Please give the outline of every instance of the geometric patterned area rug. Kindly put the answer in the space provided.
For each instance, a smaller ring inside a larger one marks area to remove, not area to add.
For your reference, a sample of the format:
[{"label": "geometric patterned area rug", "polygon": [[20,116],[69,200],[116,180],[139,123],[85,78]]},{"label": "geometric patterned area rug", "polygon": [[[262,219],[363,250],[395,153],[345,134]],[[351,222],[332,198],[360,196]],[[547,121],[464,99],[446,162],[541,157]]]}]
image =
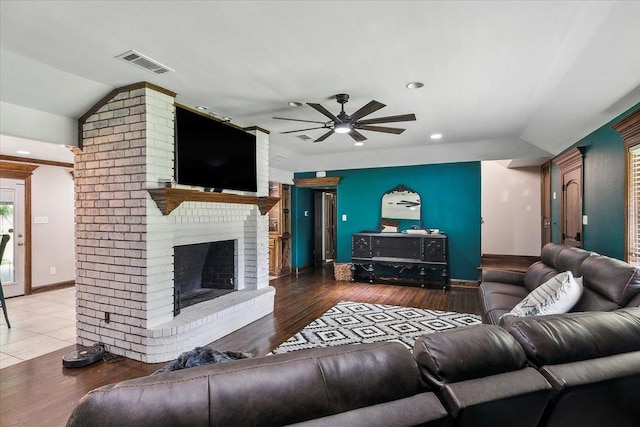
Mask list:
[{"label": "geometric patterned area rug", "polygon": [[281,345],[271,352],[275,354],[304,349],[358,343],[370,343],[384,341],[399,341],[411,350],[416,339],[425,334],[481,323],[480,316],[473,314],[421,309],[380,304],[373,304],[342,301],[327,311]]}]

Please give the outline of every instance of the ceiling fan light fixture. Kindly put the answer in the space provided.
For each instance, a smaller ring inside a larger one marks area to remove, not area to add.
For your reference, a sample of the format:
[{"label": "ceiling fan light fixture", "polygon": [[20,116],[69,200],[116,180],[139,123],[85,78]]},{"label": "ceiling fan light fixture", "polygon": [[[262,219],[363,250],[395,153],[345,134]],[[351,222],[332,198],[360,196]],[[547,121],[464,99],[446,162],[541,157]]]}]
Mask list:
[{"label": "ceiling fan light fixture", "polygon": [[342,123],[336,123],[334,126],[334,131],[337,133],[346,134],[344,133],[349,133],[351,130],[351,124],[349,123],[344,122]]},{"label": "ceiling fan light fixture", "polygon": [[416,81],[415,81],[407,84],[406,85],[407,88],[410,89],[418,89],[423,87],[424,85],[424,83]]}]

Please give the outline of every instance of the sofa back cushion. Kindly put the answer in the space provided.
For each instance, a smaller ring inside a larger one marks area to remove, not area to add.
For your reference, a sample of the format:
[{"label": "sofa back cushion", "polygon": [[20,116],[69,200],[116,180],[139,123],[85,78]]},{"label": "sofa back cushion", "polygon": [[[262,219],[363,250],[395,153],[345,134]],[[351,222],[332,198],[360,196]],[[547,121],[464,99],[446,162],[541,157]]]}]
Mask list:
[{"label": "sofa back cushion", "polygon": [[574,307],[573,311],[611,311],[628,305],[640,292],[640,269],[632,266],[620,260],[600,255],[593,255],[584,260],[580,267],[578,272],[583,278],[584,293],[582,298]]},{"label": "sofa back cushion", "polygon": [[536,288],[561,272],[571,271],[574,277],[579,277],[579,268],[583,261],[591,255],[591,253],[579,248],[570,247],[565,245],[551,242],[545,245],[541,251],[541,261],[535,263],[530,266],[525,274],[524,283],[528,290],[532,291]]},{"label": "sofa back cushion", "polygon": [[580,248],[564,246],[556,258],[555,268],[562,272],[570,270],[575,277],[579,277],[579,269],[581,265],[586,259],[592,255],[592,253]]},{"label": "sofa back cushion", "polygon": [[522,349],[514,339],[505,330],[498,326],[484,324],[462,327],[438,333],[427,334],[417,339],[414,345],[413,353],[423,377],[431,387],[438,389],[447,384],[519,370],[525,367],[526,358]]},{"label": "sofa back cushion", "polygon": [[522,318],[511,316],[505,316],[502,326],[508,332],[518,341],[524,350],[529,361],[536,366],[553,365],[609,356],[622,353],[640,351],[640,308],[628,308],[609,312],[590,312]]},{"label": "sofa back cushion", "polygon": [[528,291],[532,291],[542,284],[546,282],[556,276],[560,273],[556,268],[547,264],[543,261],[538,261],[530,266],[527,270],[524,277],[524,284]]},{"label": "sofa back cushion", "polygon": [[545,245],[541,250],[540,258],[543,263],[547,265],[555,268],[556,264],[556,260],[559,254],[562,250],[566,248],[566,245],[550,242]]},{"label": "sofa back cushion", "polygon": [[285,425],[413,396],[424,390],[416,363],[407,349],[401,343],[386,342],[312,349],[203,366],[149,376],[99,388],[84,396],[69,419],[68,426],[90,426],[116,425],[139,426],[153,425],[194,426],[223,425],[228,426],[256,426]]}]

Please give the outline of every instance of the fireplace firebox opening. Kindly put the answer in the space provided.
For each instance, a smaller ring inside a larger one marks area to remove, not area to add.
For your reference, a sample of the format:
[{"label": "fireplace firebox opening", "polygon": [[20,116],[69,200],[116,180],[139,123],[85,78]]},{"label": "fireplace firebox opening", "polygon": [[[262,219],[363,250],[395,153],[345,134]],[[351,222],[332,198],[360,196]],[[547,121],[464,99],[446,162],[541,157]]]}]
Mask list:
[{"label": "fireplace firebox opening", "polygon": [[174,246],[174,316],[179,314],[181,309],[233,292],[236,288],[236,269],[235,262],[236,244],[235,240],[221,241],[178,246]]}]

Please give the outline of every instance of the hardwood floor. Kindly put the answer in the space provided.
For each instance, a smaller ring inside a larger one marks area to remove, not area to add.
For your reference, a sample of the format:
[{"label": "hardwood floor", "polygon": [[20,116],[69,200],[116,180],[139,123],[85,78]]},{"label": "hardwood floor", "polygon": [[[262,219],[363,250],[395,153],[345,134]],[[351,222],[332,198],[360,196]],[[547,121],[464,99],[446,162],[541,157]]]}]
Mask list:
[{"label": "hardwood floor", "polygon": [[[327,268],[294,276],[288,276],[273,280],[269,283],[276,288],[275,309],[273,313],[211,344],[214,349],[251,352],[257,355],[265,355],[341,300],[388,304],[459,312],[478,313],[475,288],[465,287],[451,287],[449,291],[443,292],[439,289],[424,289],[405,286],[383,285],[371,285],[360,283],[336,282],[331,269]],[[87,392],[100,386],[150,374],[165,364],[146,364],[127,359],[111,363],[102,361],[88,367],[76,369],[62,368],[62,356],[75,347],[70,347],[0,370],[0,425],[5,427],[31,425],[63,426],[79,399]]]}]

